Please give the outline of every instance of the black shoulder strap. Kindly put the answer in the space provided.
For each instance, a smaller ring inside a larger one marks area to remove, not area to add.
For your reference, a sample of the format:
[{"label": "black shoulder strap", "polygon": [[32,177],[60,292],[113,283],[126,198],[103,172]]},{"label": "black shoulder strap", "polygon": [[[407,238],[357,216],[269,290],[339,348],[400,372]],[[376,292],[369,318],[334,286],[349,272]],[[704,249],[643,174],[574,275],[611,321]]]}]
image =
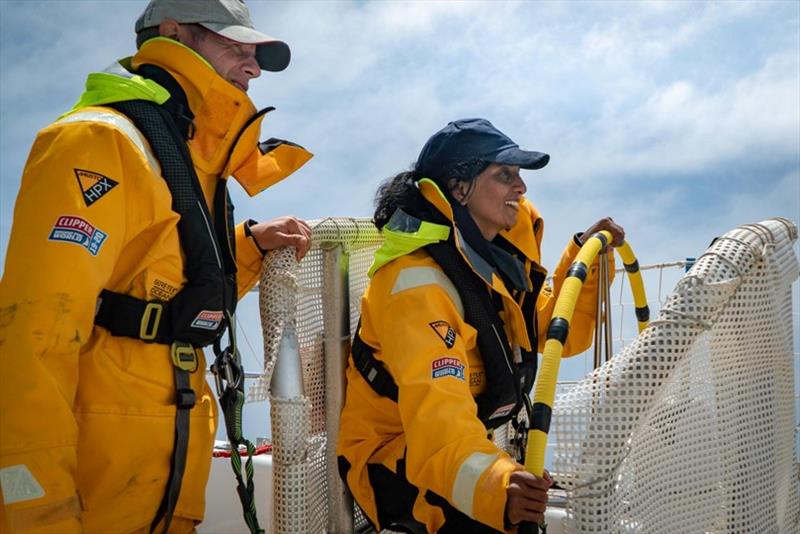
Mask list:
[{"label": "black shoulder strap", "polygon": [[512,350],[506,335],[504,325],[492,301],[492,294],[481,279],[475,274],[455,247],[452,235],[449,241],[431,244],[425,247],[434,260],[440,265],[457,290],[462,301],[466,322],[477,330],[477,345],[483,361],[487,384],[486,390],[475,399],[478,406],[478,416],[488,428],[496,428],[507,421],[516,414],[521,406],[520,387],[516,376]]},{"label": "black shoulder strap", "polygon": [[112,334],[140,339],[146,342],[171,343],[176,340],[199,346],[208,345],[221,335],[225,327],[225,311],[233,312],[236,300],[234,248],[230,236],[228,219],[219,220],[229,212],[224,181],[217,193],[217,224],[213,224],[185,142],[169,112],[154,103],[139,100],[114,103],[110,106],[126,115],[147,139],[161,167],[161,172],[171,192],[173,210],[179,214],[178,229],[181,246],[185,256],[184,274],[189,282],[170,302],[148,301],[105,290],[101,293],[95,323],[108,329]]},{"label": "black shoulder strap", "polygon": [[398,403],[399,393],[398,386],[391,375],[385,367],[382,362],[376,359],[372,350],[360,337],[361,321],[359,318],[351,349],[351,352],[356,368],[371,387],[378,395],[388,398]]},{"label": "black shoulder strap", "polygon": [[189,106],[185,92],[175,78],[164,69],[151,64],[144,64],[139,66],[137,73],[145,78],[153,80],[169,92],[170,98],[160,106],[168,112],[184,141],[192,138],[194,134],[194,115]]},{"label": "black shoulder strap", "polygon": [[[518,368],[521,374],[522,391],[528,395],[532,389],[537,371],[538,361],[538,354],[537,350],[538,344],[537,317],[537,300],[546,279],[545,274],[531,267],[530,278],[532,286],[523,298],[521,308],[525,321],[526,329],[532,350],[521,349],[522,365]],[[522,255],[510,241],[498,234],[493,241],[494,244],[510,254],[520,256]]]}]

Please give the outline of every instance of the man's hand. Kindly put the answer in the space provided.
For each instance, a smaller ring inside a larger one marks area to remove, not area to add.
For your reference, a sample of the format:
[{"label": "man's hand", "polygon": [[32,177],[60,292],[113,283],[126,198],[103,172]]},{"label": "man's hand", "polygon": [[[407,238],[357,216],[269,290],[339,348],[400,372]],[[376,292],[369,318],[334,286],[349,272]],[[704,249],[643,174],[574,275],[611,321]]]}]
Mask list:
[{"label": "man's hand", "polygon": [[611,246],[619,246],[624,242],[625,232],[623,228],[615,223],[610,217],[606,217],[596,222],[591,226],[582,234],[578,237],[581,243],[585,243],[593,234],[602,230],[606,230],[610,232],[612,236]]},{"label": "man's hand", "polygon": [[296,248],[296,258],[298,262],[305,256],[311,245],[311,229],[306,222],[291,216],[283,216],[250,226],[250,233],[260,248],[267,251],[286,246],[292,246]]},{"label": "man's hand", "polygon": [[547,502],[547,491],[553,482],[548,472],[545,469],[543,479],[523,470],[511,472],[507,493],[506,518],[510,524],[515,525],[523,521],[539,524],[544,523],[544,514]]}]

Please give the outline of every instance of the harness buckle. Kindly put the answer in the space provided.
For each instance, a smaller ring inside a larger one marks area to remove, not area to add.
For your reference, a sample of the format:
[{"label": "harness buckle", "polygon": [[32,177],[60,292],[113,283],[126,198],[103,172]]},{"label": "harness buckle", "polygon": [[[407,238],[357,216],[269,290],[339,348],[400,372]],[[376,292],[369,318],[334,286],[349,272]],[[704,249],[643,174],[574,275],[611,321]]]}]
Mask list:
[{"label": "harness buckle", "polygon": [[196,402],[196,395],[193,389],[187,388],[181,388],[176,391],[176,399],[177,409],[191,409],[195,406]]},{"label": "harness buckle", "polygon": [[195,372],[198,367],[198,359],[194,348],[191,344],[184,342],[176,341],[172,343],[170,352],[172,360],[174,366],[184,371],[191,373]]},{"label": "harness buckle", "polygon": [[152,341],[156,338],[161,317],[163,310],[163,304],[159,302],[148,302],[146,306],[140,322],[139,335],[140,339],[144,341]]}]

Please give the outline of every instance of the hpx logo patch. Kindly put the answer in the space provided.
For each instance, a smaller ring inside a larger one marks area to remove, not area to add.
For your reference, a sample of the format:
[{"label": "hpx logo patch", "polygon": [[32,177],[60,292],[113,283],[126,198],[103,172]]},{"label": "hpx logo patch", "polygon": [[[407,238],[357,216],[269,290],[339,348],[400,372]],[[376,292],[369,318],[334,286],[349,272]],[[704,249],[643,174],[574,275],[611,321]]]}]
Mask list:
[{"label": "hpx logo patch", "polygon": [[432,361],[431,365],[432,375],[434,379],[448,376],[452,376],[465,381],[464,366],[458,358],[448,357],[442,357]]},{"label": "hpx logo patch", "polygon": [[90,171],[79,169],[74,169],[74,171],[86,205],[88,207],[101,198],[119,183],[101,174]]},{"label": "hpx logo patch", "polygon": [[443,321],[436,321],[429,324],[430,326],[443,341],[448,349],[453,347],[455,343],[456,338],[456,334],[447,322]]},{"label": "hpx logo patch", "polygon": [[48,240],[53,241],[59,241],[77,244],[85,248],[91,255],[96,256],[100,250],[108,234],[94,227],[91,223],[79,217],[71,216],[60,216],[57,220],[49,235]]},{"label": "hpx logo patch", "polygon": [[203,310],[196,317],[191,324],[192,327],[210,330],[216,330],[220,325],[223,318],[223,311],[215,311]]}]

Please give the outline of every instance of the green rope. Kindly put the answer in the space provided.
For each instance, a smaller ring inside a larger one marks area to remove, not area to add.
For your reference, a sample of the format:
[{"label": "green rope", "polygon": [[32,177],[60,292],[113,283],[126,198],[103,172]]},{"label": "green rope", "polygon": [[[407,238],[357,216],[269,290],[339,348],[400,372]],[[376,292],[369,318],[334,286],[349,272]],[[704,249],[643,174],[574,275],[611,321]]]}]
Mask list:
[{"label": "green rope", "polygon": [[[244,392],[244,380],[240,357],[236,349],[235,328],[235,318],[228,312],[230,346],[226,349],[217,353],[215,363],[216,373],[225,381],[226,371],[231,365],[235,374],[235,381],[224,384],[224,391],[218,392],[231,449],[231,466],[237,481],[237,490],[242,506],[244,519],[249,529],[252,534],[264,534],[264,529],[260,528],[257,517],[254,495],[254,470],[252,458],[256,450],[252,443],[243,437],[242,426],[242,411],[245,399]],[[245,477],[242,476],[242,462],[239,453],[239,445],[244,445],[247,452],[247,459],[245,463]]]}]

